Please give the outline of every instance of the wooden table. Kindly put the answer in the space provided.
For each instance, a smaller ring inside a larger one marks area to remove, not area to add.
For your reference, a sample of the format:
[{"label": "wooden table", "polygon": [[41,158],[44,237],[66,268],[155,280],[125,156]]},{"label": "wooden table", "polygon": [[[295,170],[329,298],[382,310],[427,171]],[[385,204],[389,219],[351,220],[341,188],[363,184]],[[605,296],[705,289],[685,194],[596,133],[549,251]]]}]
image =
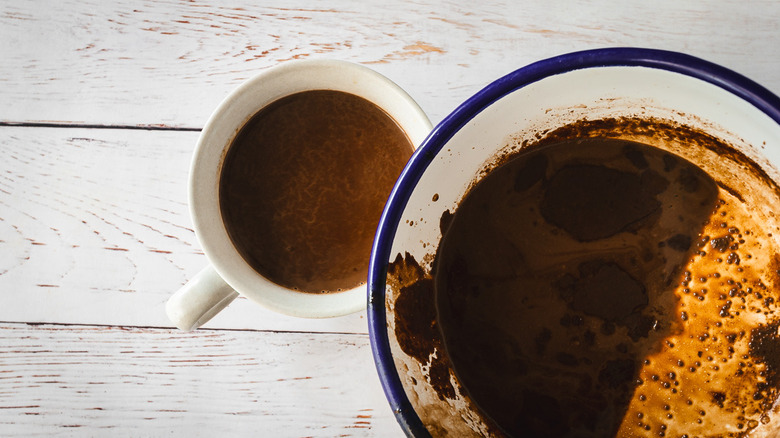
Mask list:
[{"label": "wooden table", "polygon": [[461,102],[493,80],[530,62],[570,51],[607,46],[640,46],[683,51],[729,67],[780,94],[780,3],[774,0],[658,1],[463,1],[407,0],[396,2],[331,0],[327,2],[235,1],[228,7],[216,2],[152,1],[5,1],[0,4],[0,337],[0,436],[397,436],[402,434],[382,393],[369,348],[365,312],[335,319],[304,320],[274,314],[240,298],[203,328],[191,334],[173,329],[163,310],[167,298],[207,263],[193,232],[187,206],[188,166],[200,129],[222,98],[247,78],[274,65],[298,58],[337,58],[366,64],[392,79],[416,98],[435,125]]}]

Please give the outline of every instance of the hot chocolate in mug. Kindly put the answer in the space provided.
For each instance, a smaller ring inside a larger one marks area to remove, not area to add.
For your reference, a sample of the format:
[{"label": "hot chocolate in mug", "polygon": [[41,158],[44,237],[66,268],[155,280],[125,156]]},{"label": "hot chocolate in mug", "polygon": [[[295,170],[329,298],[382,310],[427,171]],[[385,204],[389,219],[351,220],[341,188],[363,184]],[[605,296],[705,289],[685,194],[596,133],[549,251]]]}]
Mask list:
[{"label": "hot chocolate in mug", "polygon": [[365,280],[371,243],[381,210],[394,182],[412,152],[432,129],[428,118],[408,94],[384,76],[358,64],[333,60],[305,60],[285,63],[267,70],[241,85],[222,102],[205,125],[194,152],[189,181],[189,202],[195,233],[210,264],[170,298],[165,308],[170,318],[182,330],[193,330],[206,322],[240,294],[272,310],[299,317],[327,317],[347,314],[365,308],[366,294]]}]

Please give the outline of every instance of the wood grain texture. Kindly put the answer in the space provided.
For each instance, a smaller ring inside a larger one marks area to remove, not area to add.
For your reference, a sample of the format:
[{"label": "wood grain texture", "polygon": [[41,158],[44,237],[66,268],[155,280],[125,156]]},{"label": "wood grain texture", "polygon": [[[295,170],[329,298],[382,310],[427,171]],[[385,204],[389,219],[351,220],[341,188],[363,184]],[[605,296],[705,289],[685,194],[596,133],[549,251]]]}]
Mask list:
[{"label": "wood grain texture", "polygon": [[[14,324],[0,324],[0,436],[267,436],[271,437],[400,436],[401,432],[383,395],[371,359],[367,336],[200,330],[192,335],[170,330]],[[300,360],[307,355],[315,360]]]},{"label": "wood grain texture", "polygon": [[[164,304],[173,293],[208,263],[193,232],[187,204],[187,186],[190,157],[197,139],[198,132],[99,129],[0,127],[0,291],[4,305],[0,306],[0,322],[51,322],[172,327],[164,312]],[[364,313],[338,318],[311,320],[288,317],[268,311],[243,298],[232,303],[228,310],[209,323],[209,327],[264,329],[271,330],[367,333]]]},{"label": "wood grain texture", "polygon": [[780,31],[780,4],[773,0],[685,2],[674,0],[645,1],[567,0],[552,3],[544,0],[478,2],[418,0],[387,2],[347,0],[297,2],[294,8],[282,0],[258,2],[242,0],[225,7],[219,3],[172,1],[68,1],[43,3],[30,0],[0,4],[0,41],[4,41],[0,66],[0,121],[201,127],[223,97],[244,80],[273,65],[295,59],[321,57],[339,58],[367,64],[394,80],[416,98],[435,124],[465,99],[499,76],[536,60],[575,50],[608,46],[640,46],[683,51],[727,66],[780,93]]},{"label": "wood grain texture", "polygon": [[[678,0],[640,1],[577,0],[473,1],[403,0],[396,2],[346,0],[285,2],[281,0],[220,2],[63,0],[59,2],[22,0],[0,2],[0,141],[0,436],[399,436],[401,432],[381,392],[368,345],[365,313],[327,320],[304,320],[277,315],[241,298],[203,328],[189,335],[171,329],[162,307],[170,295],[207,263],[193,232],[187,208],[188,167],[198,132],[219,102],[242,81],[277,64],[303,58],[337,58],[365,64],[394,80],[417,100],[435,124],[490,81],[533,61],[576,50],[609,46],[640,46],[682,51],[732,68],[780,94],[780,2],[770,0],[683,2]],[[87,128],[104,125],[115,128],[151,127],[162,130]]]}]

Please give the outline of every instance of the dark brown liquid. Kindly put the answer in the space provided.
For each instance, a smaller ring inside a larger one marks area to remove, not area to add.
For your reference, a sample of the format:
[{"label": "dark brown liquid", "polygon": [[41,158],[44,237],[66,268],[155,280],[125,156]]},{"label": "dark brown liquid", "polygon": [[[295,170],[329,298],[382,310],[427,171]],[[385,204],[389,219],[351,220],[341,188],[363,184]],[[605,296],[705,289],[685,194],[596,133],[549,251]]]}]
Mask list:
[{"label": "dark brown liquid", "polygon": [[316,90],[298,93],[276,101],[251,118],[238,134],[227,152],[221,172],[219,193],[221,211],[229,236],[245,260],[259,273],[280,285],[305,292],[320,293],[350,289],[365,282],[373,237],[385,202],[395,181],[414,149],[403,130],[381,109],[365,99],[340,91]]},{"label": "dark brown liquid", "polygon": [[437,321],[454,373],[469,396],[506,434],[519,437],[614,436],[739,436],[769,419],[763,415],[777,399],[780,379],[774,367],[780,364],[777,324],[771,322],[776,292],[770,283],[776,276],[776,252],[747,207],[696,166],[666,151],[627,141],[596,138],[564,141],[520,154],[481,179],[446,222],[434,267]]}]

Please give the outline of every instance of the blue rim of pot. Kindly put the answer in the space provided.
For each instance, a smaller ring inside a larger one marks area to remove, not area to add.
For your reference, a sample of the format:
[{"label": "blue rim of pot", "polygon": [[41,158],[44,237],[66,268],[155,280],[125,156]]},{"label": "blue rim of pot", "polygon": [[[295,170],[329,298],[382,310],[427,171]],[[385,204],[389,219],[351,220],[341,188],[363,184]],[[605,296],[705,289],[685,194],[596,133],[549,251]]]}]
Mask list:
[{"label": "blue rim of pot", "polygon": [[767,89],[744,76],[724,67],[687,54],[655,49],[621,47],[588,50],[570,53],[532,63],[495,80],[459,106],[435,127],[415,152],[402,172],[391,193],[380,220],[370,257],[368,281],[368,322],[371,348],[383,390],[397,420],[407,436],[423,437],[429,434],[406,395],[394,364],[388,338],[385,301],[386,278],[390,253],[396,230],[407,202],[423,173],[449,139],[480,112],[509,93],[550,76],[586,68],[625,66],[649,67],[686,75],[715,85],[745,100],[780,124],[780,98]]}]

